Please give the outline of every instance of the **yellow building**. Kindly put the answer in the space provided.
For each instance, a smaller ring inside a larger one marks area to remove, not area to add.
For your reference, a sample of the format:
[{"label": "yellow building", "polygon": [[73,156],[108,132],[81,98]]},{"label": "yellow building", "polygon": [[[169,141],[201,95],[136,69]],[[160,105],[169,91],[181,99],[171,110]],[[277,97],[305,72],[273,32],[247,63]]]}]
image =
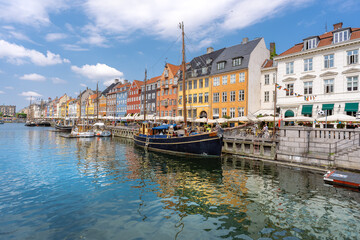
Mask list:
[{"label": "yellow building", "polygon": [[230,117],[232,118],[246,116],[255,117],[254,113],[260,109],[260,105],[261,87],[260,83],[261,75],[261,67],[263,63],[269,56],[269,50],[267,49],[263,38],[258,38],[251,41],[245,38],[242,43],[237,45],[226,48],[215,60],[213,63],[211,74],[211,114],[212,118]]},{"label": "yellow building", "polygon": [[[193,58],[190,63],[186,65],[186,83],[185,81],[186,99],[187,103],[186,105],[188,118],[209,118],[211,110],[211,88],[210,77],[213,61],[221,54],[224,49],[213,51],[213,48],[208,48],[207,53],[201,56]],[[183,92],[182,81],[179,81],[178,102],[178,110],[179,116],[183,116]]]}]

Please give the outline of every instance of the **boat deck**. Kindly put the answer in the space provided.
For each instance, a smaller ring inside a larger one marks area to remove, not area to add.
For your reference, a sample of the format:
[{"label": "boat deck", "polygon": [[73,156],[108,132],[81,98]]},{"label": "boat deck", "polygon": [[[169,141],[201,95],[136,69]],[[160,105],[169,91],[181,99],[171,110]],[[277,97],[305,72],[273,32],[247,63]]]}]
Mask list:
[{"label": "boat deck", "polygon": [[324,175],[324,181],[327,183],[344,186],[353,188],[360,189],[360,174],[358,173],[349,172],[334,170],[335,171],[328,172],[328,173]]}]

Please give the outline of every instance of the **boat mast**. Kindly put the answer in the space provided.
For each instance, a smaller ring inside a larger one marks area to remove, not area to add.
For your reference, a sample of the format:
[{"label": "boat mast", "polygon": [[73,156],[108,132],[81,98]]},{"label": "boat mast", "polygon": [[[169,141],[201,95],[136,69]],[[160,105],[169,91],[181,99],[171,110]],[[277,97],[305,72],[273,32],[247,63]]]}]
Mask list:
[{"label": "boat mast", "polygon": [[145,78],[144,83],[145,81],[144,92],[144,121],[146,121],[146,113],[147,109],[146,106],[146,98],[147,100],[146,95],[146,90],[147,84],[146,86],[147,78],[147,70],[145,67]]},{"label": "boat mast", "polygon": [[96,110],[97,118],[97,123],[98,121],[99,113],[98,115],[99,111],[99,102],[98,87],[98,82],[97,82],[96,97],[96,102],[97,106],[96,104],[97,112]]},{"label": "boat mast", "polygon": [[80,124],[81,118],[81,112],[82,108],[81,110],[82,106],[81,107],[82,103],[82,93],[80,89],[79,102],[80,100],[79,107],[79,122],[78,120],[79,123],[77,124]]},{"label": "boat mast", "polygon": [[182,22],[180,23],[180,27],[182,30],[182,74],[183,82],[182,80],[183,96],[183,110],[184,122],[186,128],[187,126],[187,117],[186,102],[185,79],[185,49],[184,32],[184,23]]}]

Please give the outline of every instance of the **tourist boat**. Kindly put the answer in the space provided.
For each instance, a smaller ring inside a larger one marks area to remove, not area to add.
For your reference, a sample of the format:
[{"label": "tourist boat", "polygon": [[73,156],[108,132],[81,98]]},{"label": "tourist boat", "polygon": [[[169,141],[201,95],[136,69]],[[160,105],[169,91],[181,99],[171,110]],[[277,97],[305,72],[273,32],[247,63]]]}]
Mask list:
[{"label": "tourist boat", "polygon": [[[174,154],[178,154],[198,156],[213,156],[217,157],[221,156],[222,144],[222,137],[216,132],[199,133],[189,132],[185,129],[178,131],[174,131],[174,125],[169,125],[151,126],[152,123],[146,122],[146,104],[144,104],[144,123],[137,133],[133,136],[135,144],[139,146],[145,147],[145,149]],[[185,56],[184,33],[184,25],[183,23],[179,25],[182,30],[182,54],[183,52],[182,61],[182,75],[184,80],[182,81],[183,87],[183,96],[185,96]],[[184,126],[187,127],[186,110],[186,104],[183,100]],[[146,103],[146,70],[145,72],[145,101]]]},{"label": "tourist boat", "polygon": [[30,127],[35,127],[36,125],[35,121],[28,120],[27,122],[26,120],[25,126]]},{"label": "tourist boat", "polygon": [[69,131],[67,132],[71,132],[71,131],[73,127],[73,125],[68,125],[68,126],[60,124],[56,124],[55,127],[56,130],[65,132]]},{"label": "tourist boat", "polygon": [[333,170],[335,171],[328,171],[324,176],[324,180],[325,182],[330,184],[348,187],[358,189],[359,191],[360,187],[360,174],[356,173]]},{"label": "tourist boat", "polygon": [[70,134],[70,137],[77,137],[82,138],[89,137],[93,137],[96,135],[91,127],[91,126],[84,124],[78,124],[80,125],[75,125]]},{"label": "tourist boat", "polygon": [[105,129],[105,124],[101,122],[100,122],[93,124],[93,129],[95,136],[100,137],[107,137],[111,136],[111,132],[110,131]]},{"label": "tourist boat", "polygon": [[0,124],[4,124],[4,121],[2,120],[0,120]]}]

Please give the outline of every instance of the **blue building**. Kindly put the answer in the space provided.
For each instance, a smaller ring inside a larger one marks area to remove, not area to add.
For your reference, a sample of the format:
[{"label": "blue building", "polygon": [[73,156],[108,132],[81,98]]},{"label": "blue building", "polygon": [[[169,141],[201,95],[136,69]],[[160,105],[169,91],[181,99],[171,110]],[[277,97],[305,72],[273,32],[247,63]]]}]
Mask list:
[{"label": "blue building", "polygon": [[116,117],[122,117],[126,116],[127,108],[127,99],[128,91],[131,85],[131,84],[127,82],[118,86],[117,85],[116,98]]}]

